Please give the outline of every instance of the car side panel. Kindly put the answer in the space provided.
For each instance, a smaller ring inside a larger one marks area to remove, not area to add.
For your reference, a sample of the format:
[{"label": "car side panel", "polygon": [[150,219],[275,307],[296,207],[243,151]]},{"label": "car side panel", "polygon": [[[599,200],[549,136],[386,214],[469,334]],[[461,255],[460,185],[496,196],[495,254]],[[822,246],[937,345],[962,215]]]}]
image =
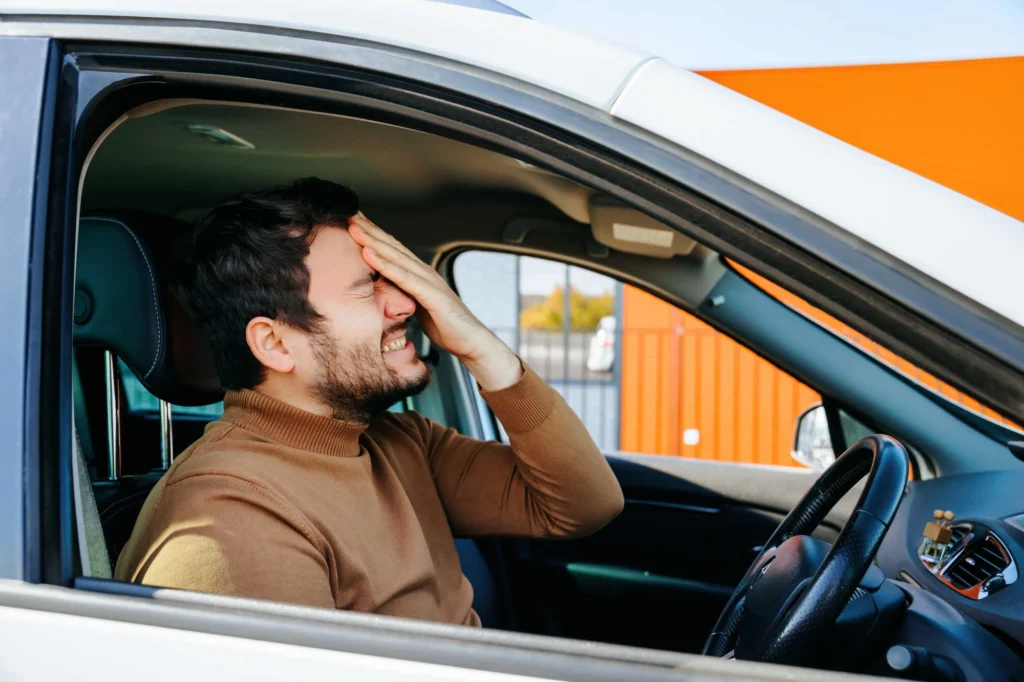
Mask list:
[{"label": "car side panel", "polygon": [[33,416],[34,408],[29,402],[37,396],[33,387],[39,380],[27,371],[30,351],[38,352],[39,338],[31,336],[32,311],[29,304],[31,294],[37,301],[39,292],[30,292],[30,263],[33,256],[39,259],[41,249],[32,249],[33,224],[44,207],[45,197],[36,197],[37,178],[46,176],[39,166],[40,150],[48,147],[47,141],[41,139],[51,45],[48,39],[2,37],[0,41],[0,92],[3,96],[0,112],[0,241],[0,317],[5,333],[0,348],[0,512],[0,578],[31,579],[38,569],[38,562],[32,557],[26,558],[26,535],[33,536],[38,522],[26,509],[37,509],[37,504],[26,505],[25,493],[37,488],[36,472],[26,459],[31,431],[26,428],[26,419]]},{"label": "car side panel", "polygon": [[257,681],[345,679],[354,682],[376,682],[456,679],[468,682],[518,682],[540,678],[452,667],[415,661],[320,649],[183,630],[0,606],[0,635],[8,652],[19,654],[5,656],[2,668],[6,679],[65,679],[71,676],[81,682],[134,682],[143,679],[153,682],[169,682],[235,679]]}]

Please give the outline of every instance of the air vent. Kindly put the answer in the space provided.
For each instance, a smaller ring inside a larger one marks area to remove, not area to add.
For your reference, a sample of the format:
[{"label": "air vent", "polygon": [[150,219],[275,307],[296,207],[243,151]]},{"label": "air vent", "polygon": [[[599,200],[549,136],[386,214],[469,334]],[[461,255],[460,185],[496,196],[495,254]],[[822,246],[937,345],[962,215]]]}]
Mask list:
[{"label": "air vent", "polygon": [[954,588],[961,590],[969,590],[983,583],[993,576],[1005,570],[1010,564],[1010,560],[1002,548],[992,535],[988,535],[983,542],[970,548],[950,566],[945,575]]},{"label": "air vent", "polygon": [[950,542],[950,547],[955,547],[960,542],[970,529],[971,525],[958,525],[952,527],[952,536]]}]

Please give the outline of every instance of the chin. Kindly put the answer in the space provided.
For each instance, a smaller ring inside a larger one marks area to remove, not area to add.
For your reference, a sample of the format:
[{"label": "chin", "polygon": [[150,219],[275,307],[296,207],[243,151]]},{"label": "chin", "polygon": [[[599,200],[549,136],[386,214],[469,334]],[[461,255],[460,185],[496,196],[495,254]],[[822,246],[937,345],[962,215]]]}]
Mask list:
[{"label": "chin", "polygon": [[410,389],[415,393],[422,391],[430,382],[432,375],[431,368],[418,358],[414,356],[407,366],[402,368],[400,373]]}]

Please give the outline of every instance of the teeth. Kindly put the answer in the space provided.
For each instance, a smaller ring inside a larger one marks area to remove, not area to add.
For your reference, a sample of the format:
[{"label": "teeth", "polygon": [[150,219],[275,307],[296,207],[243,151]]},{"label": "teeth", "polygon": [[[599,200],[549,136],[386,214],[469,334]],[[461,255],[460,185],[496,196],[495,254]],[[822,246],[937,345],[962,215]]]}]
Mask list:
[{"label": "teeth", "polygon": [[384,353],[401,349],[405,347],[407,343],[407,339],[404,337],[401,338],[387,344],[382,345],[381,349]]}]

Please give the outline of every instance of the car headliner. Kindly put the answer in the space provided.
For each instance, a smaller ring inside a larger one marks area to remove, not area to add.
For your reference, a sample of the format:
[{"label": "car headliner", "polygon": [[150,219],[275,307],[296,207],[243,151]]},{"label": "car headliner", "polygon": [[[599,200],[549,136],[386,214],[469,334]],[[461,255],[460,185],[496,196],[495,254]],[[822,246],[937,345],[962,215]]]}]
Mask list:
[{"label": "car headliner", "polygon": [[[85,213],[112,208],[142,210],[190,220],[221,201],[242,192],[258,190],[308,176],[317,176],[352,186],[364,202],[413,204],[441,192],[481,190],[518,192],[538,196],[578,223],[589,223],[589,203],[594,191],[561,177],[503,155],[429,133],[342,116],[251,105],[167,100],[133,110],[97,148],[86,173],[82,208]],[[253,144],[253,150],[218,144],[189,131],[189,125],[213,126]]]}]

